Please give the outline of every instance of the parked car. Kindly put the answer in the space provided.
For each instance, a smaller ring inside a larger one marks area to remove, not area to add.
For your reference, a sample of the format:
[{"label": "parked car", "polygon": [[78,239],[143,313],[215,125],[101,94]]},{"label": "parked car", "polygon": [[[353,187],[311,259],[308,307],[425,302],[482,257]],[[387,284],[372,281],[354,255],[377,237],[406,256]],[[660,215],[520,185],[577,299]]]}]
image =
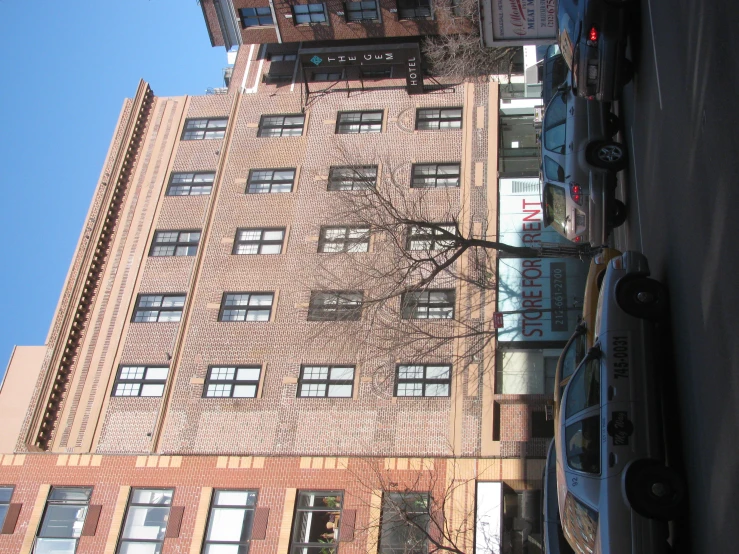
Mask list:
[{"label": "parked car", "polygon": [[573,73],[573,87],[578,95],[584,98],[607,102],[620,98],[623,88],[633,77],[633,65],[626,57],[627,32],[625,7],[632,2],[628,0],[559,0],[558,15],[558,43],[568,67]]},{"label": "parked car", "polygon": [[558,502],[564,535],[575,551],[608,553],[632,552],[659,553],[668,551],[666,521],[675,518],[683,509],[686,487],[680,474],[665,464],[660,405],[655,372],[655,321],[667,315],[668,294],[663,284],[649,278],[648,262],[641,253],[627,252],[612,259],[607,268],[600,293],[594,323],[594,344],[564,386],[555,424]]},{"label": "parked car", "polygon": [[599,294],[608,265],[611,260],[622,255],[619,250],[604,247],[591,261],[586,281],[584,294],[582,318],[571,337],[566,344],[559,358],[555,372],[555,383],[554,387],[555,401],[555,413],[564,388],[575,369],[595,342],[595,332],[594,334],[596,310]]},{"label": "parked car", "polygon": [[543,487],[542,517],[543,527],[542,533],[544,545],[544,552],[548,554],[575,554],[564,536],[560,518],[557,493],[556,466],[556,458],[553,440],[549,447],[542,479]]},{"label": "parked car", "polygon": [[605,104],[585,100],[575,95],[570,82],[561,86],[546,108],[542,124],[541,143],[542,169],[542,203],[545,222],[566,238],[576,243],[589,243],[594,246],[604,246],[612,229],[624,223],[626,218],[626,206],[615,197],[616,172],[625,168],[628,162],[626,149],[623,144],[613,141],[612,136],[619,130],[609,109]]}]

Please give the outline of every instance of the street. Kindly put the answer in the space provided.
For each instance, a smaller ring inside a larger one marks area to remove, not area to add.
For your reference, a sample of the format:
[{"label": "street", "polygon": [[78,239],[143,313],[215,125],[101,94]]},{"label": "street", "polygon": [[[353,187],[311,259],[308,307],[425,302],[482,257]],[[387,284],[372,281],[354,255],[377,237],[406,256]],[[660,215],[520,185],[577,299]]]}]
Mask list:
[{"label": "street", "polygon": [[628,204],[628,222],[611,237],[617,248],[642,250],[649,259],[653,276],[669,285],[672,306],[670,325],[665,331],[664,382],[669,392],[667,410],[671,462],[684,469],[689,485],[690,513],[671,530],[676,552],[719,553],[739,552],[739,293],[736,273],[739,268],[739,248],[733,243],[732,214],[739,201],[739,144],[733,132],[738,121],[733,101],[739,73],[739,36],[727,24],[739,17],[739,3],[692,0],[670,2],[643,0],[635,5],[628,52],[636,67],[635,80],[627,86],[618,108],[624,124],[622,135],[630,154],[630,169],[619,176],[621,183],[617,195]]}]

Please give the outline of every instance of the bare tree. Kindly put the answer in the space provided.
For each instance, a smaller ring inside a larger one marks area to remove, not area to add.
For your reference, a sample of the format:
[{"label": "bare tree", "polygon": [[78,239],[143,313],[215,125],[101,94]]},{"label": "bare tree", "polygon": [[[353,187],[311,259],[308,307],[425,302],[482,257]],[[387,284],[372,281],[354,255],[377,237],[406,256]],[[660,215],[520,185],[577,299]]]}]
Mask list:
[{"label": "bare tree", "polygon": [[458,0],[446,5],[440,5],[435,9],[447,11],[450,28],[444,33],[426,38],[421,47],[432,72],[438,77],[454,79],[473,79],[478,78],[487,79],[491,76],[502,76],[506,79],[510,79],[514,57],[521,52],[521,47],[503,47],[489,48],[484,46],[480,34],[479,4],[477,0]]},{"label": "bare tree", "polygon": [[[366,551],[397,554],[432,554],[437,553],[464,554],[473,550],[476,521],[474,497],[475,479],[454,479],[457,474],[454,458],[445,460],[445,464],[452,467],[437,468],[432,459],[417,459],[418,467],[401,471],[394,471],[383,466],[383,459],[364,458],[353,460],[350,472],[358,487],[352,495],[352,503],[361,507],[362,511],[370,513],[365,525],[356,526],[356,533],[366,541]],[[478,550],[488,554],[501,554],[500,536],[484,533],[476,539]]]}]

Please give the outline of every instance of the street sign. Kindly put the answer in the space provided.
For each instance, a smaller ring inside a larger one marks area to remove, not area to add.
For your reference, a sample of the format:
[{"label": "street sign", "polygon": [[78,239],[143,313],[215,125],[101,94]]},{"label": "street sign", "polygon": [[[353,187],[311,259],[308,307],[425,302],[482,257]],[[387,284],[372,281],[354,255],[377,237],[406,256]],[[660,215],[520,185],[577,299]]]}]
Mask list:
[{"label": "street sign", "polygon": [[496,312],[493,314],[493,318],[494,328],[503,328],[504,324],[503,319],[503,313],[501,312]]}]

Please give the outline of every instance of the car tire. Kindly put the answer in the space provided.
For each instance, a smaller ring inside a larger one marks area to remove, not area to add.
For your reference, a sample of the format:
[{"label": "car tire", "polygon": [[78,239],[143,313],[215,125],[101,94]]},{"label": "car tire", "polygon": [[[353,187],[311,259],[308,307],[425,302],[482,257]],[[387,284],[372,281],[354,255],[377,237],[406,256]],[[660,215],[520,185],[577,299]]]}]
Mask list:
[{"label": "car tire", "polygon": [[588,162],[592,165],[599,168],[610,170],[616,172],[625,169],[628,163],[626,148],[623,144],[613,141],[596,141],[589,145],[587,153]]},{"label": "car tire", "polygon": [[664,318],[667,314],[669,297],[666,287],[656,280],[645,277],[637,277],[621,282],[617,288],[617,301],[620,307],[627,313],[635,317],[656,321]]},{"label": "car tire", "polygon": [[624,224],[627,218],[627,209],[625,204],[617,198],[614,202],[612,212],[612,226],[615,228],[620,226]]},{"label": "car tire", "polygon": [[673,469],[653,460],[641,460],[632,464],[626,473],[625,488],[628,500],[633,510],[645,517],[661,521],[667,521],[675,519],[681,515],[686,497],[686,486],[683,477]]}]

